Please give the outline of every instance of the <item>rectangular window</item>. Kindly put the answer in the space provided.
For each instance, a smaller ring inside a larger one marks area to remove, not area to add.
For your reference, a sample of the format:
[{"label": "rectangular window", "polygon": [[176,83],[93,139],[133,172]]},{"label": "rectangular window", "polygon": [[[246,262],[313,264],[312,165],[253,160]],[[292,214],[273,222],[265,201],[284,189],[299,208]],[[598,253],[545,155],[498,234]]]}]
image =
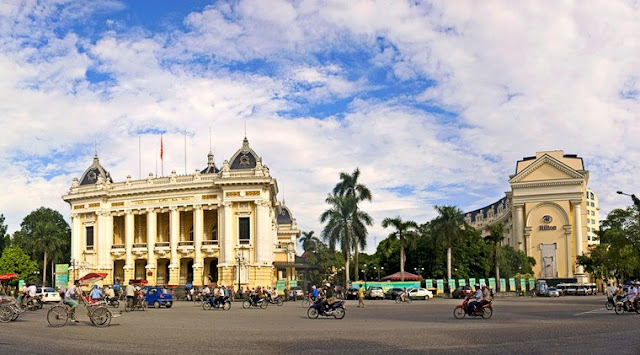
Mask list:
[{"label": "rectangular window", "polygon": [[92,250],[94,245],[94,227],[92,226],[87,226],[86,229],[86,249],[88,250]]},{"label": "rectangular window", "polygon": [[242,244],[249,244],[250,242],[250,221],[249,217],[241,217],[238,219],[239,233],[239,243]]}]

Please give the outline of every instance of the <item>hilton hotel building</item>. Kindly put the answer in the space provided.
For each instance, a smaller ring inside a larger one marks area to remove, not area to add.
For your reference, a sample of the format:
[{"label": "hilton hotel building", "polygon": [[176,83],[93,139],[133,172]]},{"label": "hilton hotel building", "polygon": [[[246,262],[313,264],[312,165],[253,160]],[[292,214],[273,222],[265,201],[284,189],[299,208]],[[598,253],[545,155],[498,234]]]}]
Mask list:
[{"label": "hilton hotel building", "polygon": [[75,179],[68,193],[63,198],[71,207],[72,235],[70,281],[90,272],[108,273],[104,283],[111,284],[117,276],[125,283],[132,279],[143,279],[154,285],[183,285],[188,282],[198,285],[209,283],[209,279],[221,285],[249,287],[275,285],[278,280],[288,282],[295,279],[295,243],[299,233],[296,222],[288,208],[276,199],[278,188],[276,180],[245,138],[240,149],[218,169],[210,151],[206,168],[187,175],[177,175],[174,170],[168,177],[157,177],[150,173],[147,179],[132,180],[130,176],[121,182],[114,182],[109,174],[101,165],[97,156],[79,179]]},{"label": "hilton hotel building", "polygon": [[505,238],[503,243],[523,251],[529,256],[535,258],[534,274],[535,278],[575,278],[579,282],[587,282],[588,279],[583,270],[582,266],[576,265],[576,256],[587,252],[587,245],[591,244],[592,228],[600,228],[596,224],[598,217],[595,212],[597,201],[594,193],[587,188],[589,173],[584,167],[583,158],[558,151],[544,151],[530,157],[526,157],[516,163],[516,170],[509,180],[511,191],[506,193],[502,199],[486,207],[468,213],[464,216],[468,223],[487,236],[489,225],[503,223],[505,227]]}]

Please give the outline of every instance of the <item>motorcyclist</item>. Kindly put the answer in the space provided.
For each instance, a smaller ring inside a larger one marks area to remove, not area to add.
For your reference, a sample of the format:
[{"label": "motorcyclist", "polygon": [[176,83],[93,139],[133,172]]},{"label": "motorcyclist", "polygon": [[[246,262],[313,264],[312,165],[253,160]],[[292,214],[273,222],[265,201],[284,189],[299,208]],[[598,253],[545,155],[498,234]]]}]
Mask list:
[{"label": "motorcyclist", "polygon": [[473,313],[478,305],[480,305],[483,298],[483,294],[482,289],[481,289],[479,284],[475,285],[476,290],[473,297],[473,301],[469,302],[467,310],[468,313],[471,314]]},{"label": "motorcyclist", "polygon": [[625,302],[629,302],[630,306],[633,307],[634,301],[638,291],[634,283],[631,283],[628,288],[628,290],[626,294],[622,300],[623,304]]},{"label": "motorcyclist", "polygon": [[317,289],[316,285],[313,285],[312,287],[311,296],[313,301],[315,302],[317,299],[319,295],[318,289]]},{"label": "motorcyclist", "polygon": [[326,283],[325,286],[324,293],[324,297],[323,297],[321,302],[321,306],[324,311],[328,310],[329,305],[336,301],[335,300],[332,289],[330,283]]},{"label": "motorcyclist", "polygon": [[492,299],[490,290],[487,288],[486,284],[483,284],[482,287],[483,298],[480,302],[480,306],[483,307],[488,304],[491,303]]},{"label": "motorcyclist", "polygon": [[404,291],[399,295],[401,301],[403,302],[407,300],[408,298],[409,297],[407,288],[406,287],[402,290]]}]

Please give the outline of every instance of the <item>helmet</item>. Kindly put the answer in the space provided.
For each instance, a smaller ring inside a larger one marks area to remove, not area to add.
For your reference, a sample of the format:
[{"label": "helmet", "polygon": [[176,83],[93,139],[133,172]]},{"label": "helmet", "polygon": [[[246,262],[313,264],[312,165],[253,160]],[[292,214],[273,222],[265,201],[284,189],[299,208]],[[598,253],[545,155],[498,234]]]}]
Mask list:
[{"label": "helmet", "polygon": [[330,283],[326,283],[325,286],[330,287]]},{"label": "helmet", "polygon": [[480,287],[480,284],[476,283],[475,286],[476,287]]}]

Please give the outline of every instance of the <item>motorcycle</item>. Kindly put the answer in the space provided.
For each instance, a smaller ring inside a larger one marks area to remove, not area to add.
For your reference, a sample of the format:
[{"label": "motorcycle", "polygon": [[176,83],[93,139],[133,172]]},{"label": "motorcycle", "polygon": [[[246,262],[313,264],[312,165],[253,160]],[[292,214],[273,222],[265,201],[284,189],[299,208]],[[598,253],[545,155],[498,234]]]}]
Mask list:
[{"label": "motorcycle", "polygon": [[268,308],[267,307],[269,303],[265,298],[260,298],[256,300],[252,295],[248,299],[243,302],[243,308],[247,309],[251,307],[258,307],[262,309]]},{"label": "motorcycle", "polygon": [[410,304],[411,302],[412,304],[412,300],[408,293],[401,293],[395,298],[395,302],[398,303],[405,302]]},{"label": "motorcycle", "polygon": [[37,295],[38,296],[35,296],[33,300],[34,306],[38,309],[42,309],[44,305],[44,301],[43,301],[41,296]]},{"label": "motorcycle", "polygon": [[110,297],[105,297],[105,303],[109,306],[113,307],[114,308],[118,308],[119,306],[119,304],[118,297],[108,298]]},{"label": "motorcycle", "polygon": [[277,304],[278,306],[282,306],[283,304],[283,302],[280,296],[278,296],[274,298],[268,297],[267,296],[267,300],[269,304]]},{"label": "motorcycle", "polygon": [[470,299],[466,297],[462,304],[457,306],[454,310],[453,314],[456,319],[461,319],[468,315],[468,316],[473,317],[481,317],[485,319],[491,318],[492,314],[492,302],[490,302],[481,307],[476,306],[475,309],[469,312],[467,307]]},{"label": "motorcycle", "polygon": [[343,319],[346,312],[344,306],[344,301],[336,301],[332,304],[328,304],[325,308],[322,303],[322,300],[318,299],[308,308],[307,314],[309,318],[314,319],[318,318],[319,315],[327,317],[333,316],[336,319]]},{"label": "motorcycle", "polygon": [[622,315],[627,312],[635,312],[639,314],[640,314],[640,305],[638,300],[636,297],[636,299],[633,303],[628,301],[629,300],[625,301],[620,300],[616,302],[615,310],[615,314]]},{"label": "motorcycle", "polygon": [[226,310],[224,311],[230,310],[231,306],[231,303],[229,297],[223,296],[221,296],[216,302],[215,297],[211,296],[213,297],[208,297],[206,301],[205,300],[202,306],[204,310],[211,310],[212,308],[221,309]]}]

